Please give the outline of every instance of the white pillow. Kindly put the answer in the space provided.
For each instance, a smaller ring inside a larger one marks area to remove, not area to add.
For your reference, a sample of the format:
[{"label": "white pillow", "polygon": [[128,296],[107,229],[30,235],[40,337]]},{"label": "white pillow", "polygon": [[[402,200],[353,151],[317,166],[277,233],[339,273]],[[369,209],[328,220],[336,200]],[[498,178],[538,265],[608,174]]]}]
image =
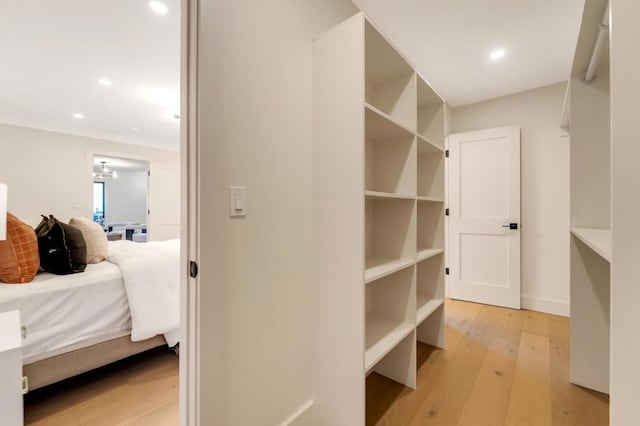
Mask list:
[{"label": "white pillow", "polygon": [[109,250],[108,241],[106,234],[100,225],[88,219],[80,217],[81,218],[72,218],[68,224],[80,230],[86,242],[87,250],[87,263],[96,264],[101,262],[107,259]]}]

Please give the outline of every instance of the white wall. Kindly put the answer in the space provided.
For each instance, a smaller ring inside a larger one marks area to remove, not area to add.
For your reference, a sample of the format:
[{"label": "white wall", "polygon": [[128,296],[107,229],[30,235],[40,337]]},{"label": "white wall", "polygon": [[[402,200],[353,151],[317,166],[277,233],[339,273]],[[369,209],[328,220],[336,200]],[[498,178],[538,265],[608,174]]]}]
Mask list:
[{"label": "white wall", "polygon": [[118,178],[112,179],[106,179],[102,181],[105,185],[105,224],[123,222],[135,222],[146,224],[147,220],[147,194],[149,177],[146,171],[142,171],[118,170]]},{"label": "white wall", "polygon": [[569,180],[569,137],[563,137],[559,125],[560,116],[566,84],[562,83],[453,109],[450,132],[455,133],[518,124],[522,127],[521,151],[522,259],[522,304],[525,308],[569,316],[569,209],[570,205]]},{"label": "white wall", "polygon": [[640,52],[638,45],[640,30],[637,19],[640,14],[640,3],[636,0],[611,0],[611,84],[612,190],[612,245],[613,260],[611,264],[611,388],[610,424],[616,426],[632,426],[638,424],[638,383],[640,379],[640,340],[638,336],[640,288],[639,248],[640,234],[640,198],[637,191],[640,186],[640,167],[638,161],[640,157],[640,127],[638,123],[638,97],[640,86],[636,70],[640,63]]},{"label": "white wall", "polygon": [[[199,196],[200,233],[198,250],[201,264],[199,294],[201,305],[200,355],[201,421],[205,424],[242,426],[279,425],[286,421],[312,398],[312,359],[313,327],[311,291],[311,232],[312,38],[356,12],[348,0],[287,0],[275,2],[260,0],[219,0],[200,3],[199,62]],[[233,220],[228,217],[228,185],[247,186],[247,218]],[[310,424],[299,418],[297,424]]]},{"label": "white wall", "polygon": [[58,219],[66,221],[75,216],[91,217],[93,196],[92,174],[94,154],[140,159],[175,164],[179,164],[179,152],[167,150],[155,149],[137,145],[117,143],[109,141],[24,127],[0,124],[0,182],[6,183],[9,188],[9,210],[24,221],[34,226],[39,222],[41,214],[54,214]]}]

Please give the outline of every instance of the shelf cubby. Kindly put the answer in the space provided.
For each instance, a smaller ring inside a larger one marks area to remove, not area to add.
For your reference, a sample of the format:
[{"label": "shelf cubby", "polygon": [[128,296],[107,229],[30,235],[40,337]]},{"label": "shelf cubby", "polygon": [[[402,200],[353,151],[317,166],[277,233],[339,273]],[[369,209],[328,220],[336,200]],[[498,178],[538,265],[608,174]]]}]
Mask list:
[{"label": "shelf cubby", "polygon": [[571,382],[600,392],[609,393],[610,303],[611,282],[610,275],[611,266],[610,261],[596,251],[574,232],[571,242],[570,256],[571,268],[571,346],[572,350],[570,378]]},{"label": "shelf cubby", "polygon": [[612,239],[611,230],[607,229],[579,228],[573,227],[571,231],[573,235],[584,243],[588,247],[608,262],[611,262]]},{"label": "shelf cubby", "polygon": [[384,193],[408,195],[415,196],[416,192],[416,158],[417,152],[414,134],[406,130],[372,108],[366,106],[365,111],[365,184],[368,191]]},{"label": "shelf cubby", "polygon": [[444,203],[425,201],[417,201],[417,249],[418,255],[424,257],[433,252],[427,250],[444,250]]},{"label": "shelf cubby", "polygon": [[416,253],[416,215],[415,200],[366,198],[365,205],[365,281],[370,281],[403,268],[414,262]]},{"label": "shelf cubby", "polygon": [[444,253],[444,249],[420,249],[417,253],[417,262],[421,262],[424,260],[426,260]]},{"label": "shelf cubby", "polygon": [[417,324],[419,325],[423,322],[444,303],[444,256],[442,251],[440,254],[432,256],[418,263],[416,276],[417,288]]},{"label": "shelf cubby", "polygon": [[421,315],[426,317],[416,328],[416,337],[418,341],[435,347],[444,348],[445,342],[445,306],[444,302],[434,301],[427,306],[423,307]]},{"label": "shelf cubby", "polygon": [[409,331],[406,336],[398,343],[382,358],[377,363],[373,365],[371,369],[366,371],[366,375],[375,372],[411,388],[415,389],[417,385],[417,371],[415,367],[417,360],[416,334],[415,327],[404,329]]},{"label": "shelf cubby", "polygon": [[418,133],[433,145],[442,148],[444,147],[445,127],[445,104],[435,91],[419,77],[417,79],[417,119]]},{"label": "shelf cubby", "polygon": [[437,199],[444,199],[444,156],[443,152],[426,148],[423,143],[418,145],[417,163],[418,161],[417,172],[418,181],[417,184],[417,190],[418,196]]},{"label": "shelf cubby", "polygon": [[412,266],[370,283],[365,286],[365,311],[366,315],[365,328],[365,372],[368,373],[415,329],[416,278],[415,267]]},{"label": "shelf cubby", "polygon": [[382,111],[411,131],[415,131],[417,124],[417,119],[415,107],[416,103],[416,74],[412,68],[380,34],[370,23],[366,21],[365,26],[365,80],[366,102]]}]

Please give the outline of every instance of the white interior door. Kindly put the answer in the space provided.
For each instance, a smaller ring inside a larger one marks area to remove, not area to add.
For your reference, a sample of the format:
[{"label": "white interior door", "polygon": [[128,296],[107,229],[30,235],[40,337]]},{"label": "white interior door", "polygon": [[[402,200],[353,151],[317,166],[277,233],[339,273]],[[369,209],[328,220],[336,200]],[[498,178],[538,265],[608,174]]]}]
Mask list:
[{"label": "white interior door", "polygon": [[448,282],[450,298],[520,309],[521,299],[520,250],[520,126],[515,126],[450,135],[448,140],[449,154],[449,262],[450,274]]},{"label": "white interior door", "polygon": [[172,239],[180,237],[180,217],[181,213],[180,209],[181,195],[181,178],[179,166],[175,164],[156,162],[151,162],[150,166],[149,189],[149,210],[148,225],[149,239],[156,241]]}]

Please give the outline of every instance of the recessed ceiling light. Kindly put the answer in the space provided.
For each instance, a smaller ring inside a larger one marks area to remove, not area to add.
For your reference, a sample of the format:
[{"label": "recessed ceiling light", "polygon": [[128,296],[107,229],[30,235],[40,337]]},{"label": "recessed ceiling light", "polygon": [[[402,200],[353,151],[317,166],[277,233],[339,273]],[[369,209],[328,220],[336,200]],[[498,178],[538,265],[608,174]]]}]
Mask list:
[{"label": "recessed ceiling light", "polygon": [[83,119],[85,118],[84,114],[80,113],[73,113],[73,117],[77,119]]},{"label": "recessed ceiling light", "polygon": [[496,50],[495,50],[490,53],[490,59],[495,61],[504,57],[506,53],[504,50],[500,49]]},{"label": "recessed ceiling light", "polygon": [[108,79],[104,78],[101,78],[97,80],[100,85],[106,86],[108,87],[112,85],[112,81]]},{"label": "recessed ceiling light", "polygon": [[153,1],[149,2],[149,7],[155,12],[161,15],[164,15],[168,13],[168,8],[163,2],[159,1]]}]

